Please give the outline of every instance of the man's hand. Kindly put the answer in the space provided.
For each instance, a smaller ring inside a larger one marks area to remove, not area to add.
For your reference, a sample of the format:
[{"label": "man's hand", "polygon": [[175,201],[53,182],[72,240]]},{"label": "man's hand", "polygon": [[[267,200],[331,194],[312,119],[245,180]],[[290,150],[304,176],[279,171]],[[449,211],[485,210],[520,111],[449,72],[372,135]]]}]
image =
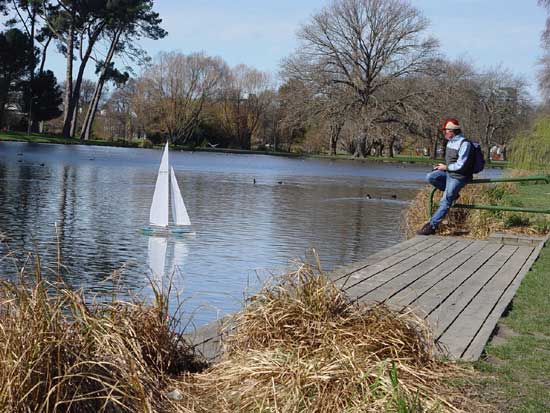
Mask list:
[{"label": "man's hand", "polygon": [[435,165],[433,169],[435,170],[439,170],[446,171],[447,169],[447,165],[442,163],[438,163],[440,164]]}]

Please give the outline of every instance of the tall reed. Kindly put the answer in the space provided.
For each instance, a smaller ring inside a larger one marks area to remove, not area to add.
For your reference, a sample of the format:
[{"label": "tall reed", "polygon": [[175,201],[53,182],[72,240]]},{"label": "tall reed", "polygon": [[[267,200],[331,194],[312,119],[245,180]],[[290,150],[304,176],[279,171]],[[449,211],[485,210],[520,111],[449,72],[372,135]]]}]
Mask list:
[{"label": "tall reed", "polygon": [[54,281],[48,281],[43,276],[40,262],[36,255],[35,268],[32,274],[23,269],[18,280],[0,282],[0,412],[155,412],[176,411],[173,403],[165,394],[172,375],[187,371],[195,371],[205,366],[196,357],[189,346],[173,328],[173,320],[168,312],[167,294],[153,284],[156,299],[150,305],[142,301],[123,302],[114,298],[110,303],[88,304],[82,292],[71,289],[59,277]]}]

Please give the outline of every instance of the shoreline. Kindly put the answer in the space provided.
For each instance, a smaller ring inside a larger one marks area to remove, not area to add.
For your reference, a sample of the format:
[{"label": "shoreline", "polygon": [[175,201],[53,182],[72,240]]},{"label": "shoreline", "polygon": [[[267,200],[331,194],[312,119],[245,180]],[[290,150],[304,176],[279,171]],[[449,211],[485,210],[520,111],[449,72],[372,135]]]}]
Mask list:
[{"label": "shoreline", "polygon": [[[266,155],[291,158],[320,159],[334,161],[373,162],[430,165],[440,160],[426,157],[404,156],[398,155],[394,157],[374,156],[368,156],[365,158],[358,158],[348,154],[333,155],[321,154],[312,154],[292,152],[268,151],[225,148],[211,148],[197,147],[193,148],[177,145],[173,145],[170,149],[178,151],[234,154],[255,155]],[[33,134],[29,136],[24,133],[16,132],[0,132],[0,142],[20,142],[35,143],[39,144],[44,143],[68,145],[98,146],[105,147],[116,147],[140,149],[162,149],[163,145],[155,145],[151,148],[144,148],[140,146],[138,142],[91,140],[87,141],[83,141],[77,138],[65,138],[56,136],[41,134]],[[485,168],[491,168],[506,169],[508,165],[507,161],[502,161],[492,162],[488,161]]]}]

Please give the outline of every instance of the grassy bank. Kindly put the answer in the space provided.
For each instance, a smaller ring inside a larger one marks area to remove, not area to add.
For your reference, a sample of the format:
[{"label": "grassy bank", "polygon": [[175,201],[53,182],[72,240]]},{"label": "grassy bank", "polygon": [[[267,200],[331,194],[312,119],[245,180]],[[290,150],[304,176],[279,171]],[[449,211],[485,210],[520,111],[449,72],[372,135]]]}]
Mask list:
[{"label": "grassy bank", "polygon": [[[509,311],[498,323],[498,333],[486,349],[486,354],[474,367],[487,375],[479,384],[481,394],[485,394],[485,401],[497,406],[501,412],[531,412],[536,413],[550,411],[550,302],[548,295],[550,288],[550,242],[542,251],[539,258],[524,279],[513,301]],[[516,192],[507,195],[508,201],[512,203],[546,209],[550,203],[550,185],[519,185]],[[545,218],[549,220],[550,216],[537,216],[527,216],[534,222],[540,222]]]},{"label": "grassy bank", "polygon": [[478,382],[480,393],[485,395],[484,400],[498,407],[499,412],[528,412],[537,413],[550,411],[550,302],[548,295],[550,288],[550,245],[546,245],[538,260],[523,281],[513,301],[509,313],[499,321],[497,335],[487,347],[485,356],[474,367],[487,376]]},{"label": "grassy bank", "polygon": [[14,141],[21,142],[44,143],[75,145],[85,145],[108,146],[133,146],[137,147],[137,144],[135,145],[130,144],[124,145],[119,142],[113,141],[114,142],[99,140],[93,140],[83,141],[77,138],[64,138],[60,136],[36,133],[29,134],[22,132],[0,132],[0,141]]}]

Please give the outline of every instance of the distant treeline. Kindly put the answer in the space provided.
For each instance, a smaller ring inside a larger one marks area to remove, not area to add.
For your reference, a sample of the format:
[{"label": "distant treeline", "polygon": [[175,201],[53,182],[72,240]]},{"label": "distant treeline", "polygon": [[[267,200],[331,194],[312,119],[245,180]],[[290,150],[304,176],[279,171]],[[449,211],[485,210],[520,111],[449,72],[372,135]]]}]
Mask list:
[{"label": "distant treeline", "polygon": [[[231,67],[221,58],[202,53],[160,53],[152,62],[133,42],[140,37],[159,39],[166,35],[151,0],[108,0],[73,2],[49,1],[0,1],[0,7],[15,17],[2,35],[7,38],[17,32],[17,41],[5,50],[30,50],[28,60],[16,69],[2,62],[16,62],[12,59],[0,61],[2,84],[2,111],[0,123],[3,127],[36,129],[43,120],[48,131],[69,137],[134,140],[146,139],[154,143],[166,140],[182,145],[331,153],[344,152],[361,157],[371,154],[393,156],[395,152],[436,156],[441,139],[439,128],[446,117],[459,118],[468,137],[480,141],[486,153],[495,145],[505,145],[528,123],[534,111],[523,80],[502,67],[481,71],[466,61],[446,59],[436,40],[427,32],[428,22],[419,10],[404,0],[337,0],[313,15],[298,31],[299,45],[297,50],[283,60],[277,77],[244,65]],[[67,59],[67,75],[63,85],[63,99],[52,73],[43,69],[48,47],[52,42]],[[129,59],[141,66],[140,74],[131,75],[114,64]],[[88,64],[96,64],[97,81],[84,79],[84,70]],[[114,86],[107,92],[107,83]]]}]

